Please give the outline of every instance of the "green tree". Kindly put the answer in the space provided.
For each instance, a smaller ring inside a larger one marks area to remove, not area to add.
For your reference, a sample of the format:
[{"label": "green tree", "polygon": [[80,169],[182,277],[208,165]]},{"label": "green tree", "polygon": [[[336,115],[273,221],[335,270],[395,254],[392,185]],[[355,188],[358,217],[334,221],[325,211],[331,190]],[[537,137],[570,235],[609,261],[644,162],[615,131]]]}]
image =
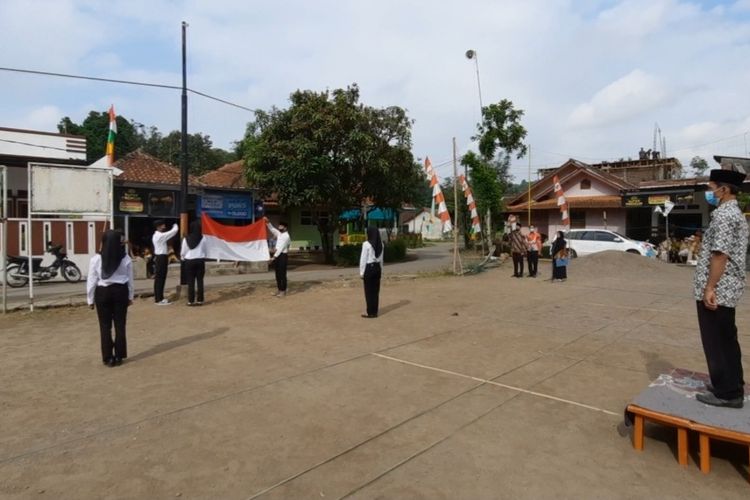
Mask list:
[{"label": "green tree", "polygon": [[298,90],[291,94],[289,108],[257,111],[255,121],[249,124],[245,137],[237,147],[246,160],[248,180],[265,194],[274,193],[283,207],[314,207],[331,215],[317,220],[326,262],[333,262],[333,232],[337,225],[337,217],[342,211],[361,206],[367,199],[379,206],[398,209],[401,203],[418,199],[424,178],[411,153],[411,123],[404,110],[395,107],[373,108],[359,103],[359,90],[356,84],[346,88],[320,92]]},{"label": "green tree", "polygon": [[[236,155],[231,152],[218,148],[213,147],[212,141],[208,135],[200,133],[188,134],[188,171],[194,175],[201,175],[237,159]],[[176,165],[180,165],[181,149],[181,132],[175,130],[164,136],[154,127],[151,127],[148,132],[143,135],[143,151],[163,161]]]},{"label": "green tree", "polygon": [[[105,155],[109,126],[109,112],[90,111],[81,124],[74,123],[68,116],[61,119],[58,125],[58,130],[62,133],[85,136],[87,143],[87,162],[92,163]],[[122,116],[116,116],[117,132],[115,143],[115,159],[118,159],[135,150],[141,145],[140,129],[143,126]]]},{"label": "green tree", "polygon": [[706,171],[709,167],[708,162],[703,158],[699,156],[694,156],[690,162],[690,166],[693,170],[694,175],[698,177],[704,175]]}]

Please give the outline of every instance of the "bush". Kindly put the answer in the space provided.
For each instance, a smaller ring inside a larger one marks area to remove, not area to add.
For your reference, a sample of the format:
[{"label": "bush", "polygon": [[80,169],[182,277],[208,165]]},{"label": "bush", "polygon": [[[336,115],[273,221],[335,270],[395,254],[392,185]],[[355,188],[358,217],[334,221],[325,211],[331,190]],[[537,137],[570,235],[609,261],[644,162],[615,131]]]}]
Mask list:
[{"label": "bush", "polygon": [[[362,244],[351,244],[340,246],[336,254],[336,263],[340,266],[358,266],[362,249]],[[399,238],[385,245],[384,254],[384,260],[386,263],[397,262],[401,262],[406,259],[407,247],[407,242],[403,239]]]},{"label": "bush", "polygon": [[385,262],[400,262],[406,260],[407,246],[407,242],[403,239],[399,238],[385,245],[384,258]]}]

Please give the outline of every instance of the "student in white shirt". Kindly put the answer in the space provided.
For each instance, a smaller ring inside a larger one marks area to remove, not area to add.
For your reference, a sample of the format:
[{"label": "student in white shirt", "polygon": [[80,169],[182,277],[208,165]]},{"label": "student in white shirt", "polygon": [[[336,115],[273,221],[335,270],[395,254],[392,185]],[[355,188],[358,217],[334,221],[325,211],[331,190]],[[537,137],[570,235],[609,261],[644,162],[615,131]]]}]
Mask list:
[{"label": "student in white shirt", "polygon": [[154,275],[154,297],[156,305],[169,305],[170,303],[164,296],[164,290],[167,276],[168,266],[168,241],[176,235],[179,229],[178,225],[174,224],[168,232],[166,229],[166,224],[164,220],[158,220],[154,223],[156,230],[152,237],[152,241],[154,248],[154,262],[155,266]]},{"label": "student in white shirt", "polygon": [[[188,306],[199,306],[203,305],[204,299],[204,289],[205,261],[206,255],[200,220],[197,220],[191,223],[189,234],[183,239],[181,249],[181,257],[185,264],[185,271],[188,284]],[[197,284],[197,300],[196,297],[196,282]]]},{"label": "student in white shirt", "polygon": [[364,318],[378,318],[380,285],[384,260],[384,246],[381,239],[379,230],[373,227],[367,228],[367,241],[363,243],[360,261],[360,275],[364,282],[364,288],[367,310],[366,314],[361,315]]},{"label": "student in white shirt", "polygon": [[[127,253],[123,236],[119,231],[107,230],[102,237],[100,253],[91,258],[87,280],[87,303],[92,309],[96,307],[100,328],[102,362],[111,367],[120,365],[127,356],[126,325],[127,309],[132,303],[134,295],[132,261]],[[112,327],[114,323],[115,333],[114,343],[112,337]]]},{"label": "student in white shirt", "polygon": [[277,230],[268,219],[266,219],[267,226],[276,239],[275,250],[271,262],[275,267],[275,274],[278,292],[274,295],[280,298],[286,296],[287,288],[287,275],[288,253],[291,243],[291,237],[287,231],[288,225],[284,222],[280,222]]}]

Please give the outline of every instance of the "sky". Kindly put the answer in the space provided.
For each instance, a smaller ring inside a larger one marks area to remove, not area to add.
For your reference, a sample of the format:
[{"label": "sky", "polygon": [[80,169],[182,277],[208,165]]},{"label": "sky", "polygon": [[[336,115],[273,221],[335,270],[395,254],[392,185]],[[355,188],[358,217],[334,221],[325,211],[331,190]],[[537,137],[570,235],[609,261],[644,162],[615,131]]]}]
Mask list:
[{"label": "sky", "polygon": [[[429,155],[441,176],[451,175],[452,140],[455,136],[460,154],[470,150],[479,115],[479,97],[474,63],[464,56],[469,48],[477,53],[483,104],[509,99],[523,111],[532,157],[513,161],[512,172],[517,182],[528,177],[528,170],[558,166],[571,157],[590,163],[637,156],[639,147],[652,148],[655,123],[666,138],[667,152],[687,164],[695,154],[710,159],[713,154],[745,156],[750,128],[750,0],[548,0],[378,1],[230,0],[196,1],[161,0],[0,0],[0,66],[181,85],[181,21],[188,22],[188,87],[252,108],[288,107],[288,95],[296,89],[326,90],[358,83],[363,103],[374,106],[402,106],[413,120],[413,154],[420,159]],[[53,131],[63,115],[80,122],[91,109],[106,110],[113,103],[118,114],[166,132],[180,128],[180,93],[176,91],[0,72],[0,126]],[[216,146],[227,148],[241,138],[252,113],[192,95],[189,102],[189,131],[209,134]]]}]

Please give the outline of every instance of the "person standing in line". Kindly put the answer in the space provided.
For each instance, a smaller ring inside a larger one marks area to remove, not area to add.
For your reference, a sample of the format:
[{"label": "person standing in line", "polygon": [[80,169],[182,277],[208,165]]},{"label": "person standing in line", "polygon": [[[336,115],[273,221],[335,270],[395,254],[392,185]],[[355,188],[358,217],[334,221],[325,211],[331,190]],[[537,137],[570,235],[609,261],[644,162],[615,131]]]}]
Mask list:
[{"label": "person standing in line", "polygon": [[280,298],[285,297],[287,292],[287,277],[288,251],[291,245],[291,238],[288,232],[288,225],[284,222],[280,222],[277,230],[266,217],[266,223],[269,230],[274,236],[276,240],[275,251],[271,261],[275,268],[275,275],[277,286],[277,292],[273,295]]},{"label": "person standing in line", "polygon": [[[110,367],[119,366],[127,356],[126,327],[127,309],[133,302],[134,295],[132,262],[127,252],[124,242],[124,237],[119,231],[107,230],[102,237],[100,252],[91,258],[87,280],[87,302],[91,309],[96,308],[100,329],[102,362]],[[115,333],[114,343],[112,337],[112,327],[114,323]]]},{"label": "person standing in line", "polygon": [[551,252],[553,267],[552,282],[564,282],[567,278],[567,265],[568,255],[567,244],[562,231],[557,231],[556,236],[551,247]]},{"label": "person standing in line", "polygon": [[367,228],[367,241],[363,243],[360,261],[360,275],[364,283],[364,290],[366,302],[366,314],[362,314],[362,318],[377,318],[379,309],[379,300],[380,286],[384,261],[384,246],[382,242],[379,230],[373,227]]},{"label": "person standing in line", "polygon": [[745,178],[745,174],[729,170],[712,170],[705,197],[708,204],[717,208],[712,212],[710,225],[704,236],[694,277],[694,297],[696,301],[699,329],[711,381],[708,391],[697,394],[696,399],[705,404],[719,407],[742,408],[744,403],[744,378],[741,349],[738,341],[735,311],[739,301],[744,292],[746,277],[746,256],[749,232],[747,222],[738,205],[736,197]]},{"label": "person standing in line", "polygon": [[527,258],[529,271],[528,277],[537,277],[539,254],[542,248],[542,238],[534,226],[530,226],[529,230],[529,234],[527,238],[528,250]]},{"label": "person standing in line", "polygon": [[152,237],[152,241],[154,249],[154,300],[157,305],[168,305],[172,303],[164,297],[164,290],[167,276],[168,266],[168,241],[176,235],[179,230],[179,226],[175,223],[169,231],[166,230],[166,223],[162,220],[157,220],[154,225],[156,230]]},{"label": "person standing in line", "polygon": [[514,268],[514,272],[513,277],[522,278],[524,270],[524,256],[528,250],[528,245],[526,239],[521,231],[521,223],[516,223],[511,233],[510,238],[512,256]]},{"label": "person standing in line", "polygon": [[[206,254],[200,220],[191,222],[189,234],[183,239],[181,249],[181,257],[185,264],[185,271],[188,284],[188,306],[201,306],[204,302],[204,288],[205,262]],[[196,294],[196,283],[197,285],[197,297]]]}]

